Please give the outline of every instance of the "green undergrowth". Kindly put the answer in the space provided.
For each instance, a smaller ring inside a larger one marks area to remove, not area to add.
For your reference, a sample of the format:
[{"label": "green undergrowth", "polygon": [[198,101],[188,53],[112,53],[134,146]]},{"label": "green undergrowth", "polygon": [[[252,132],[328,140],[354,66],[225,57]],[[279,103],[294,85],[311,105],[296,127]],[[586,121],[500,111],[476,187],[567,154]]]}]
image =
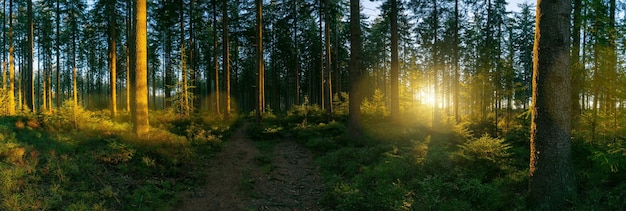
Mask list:
[{"label": "green undergrowth", "polygon": [[203,180],[203,167],[215,152],[220,150],[224,136],[229,134],[230,126],[221,120],[209,115],[193,118],[185,118],[167,111],[151,112],[151,133],[144,137],[138,137],[130,133],[132,126],[122,119],[128,115],[121,113],[119,119],[112,120],[107,111],[88,111],[81,108],[73,108],[69,102],[52,114],[22,114],[18,116],[0,118],[0,210],[166,210],[179,202],[178,193],[201,184]]},{"label": "green undergrowth", "polygon": [[[294,140],[314,152],[326,183],[326,189],[322,204],[331,210],[526,210],[529,154],[529,116],[525,113],[511,117],[512,121],[504,127],[502,122],[498,127],[487,121],[469,121],[454,125],[443,122],[436,128],[420,123],[422,118],[403,119],[392,123],[386,115],[372,115],[372,111],[364,111],[364,137],[359,141],[346,136],[347,128],[344,115],[337,117],[338,121],[327,122],[326,114],[304,106],[296,106],[283,117],[266,119],[252,130],[251,135],[261,140],[279,140],[286,137]],[[574,133],[573,150],[579,188],[579,197],[572,208],[585,210],[592,209],[622,210],[626,199],[626,180],[624,172],[624,142],[618,138],[603,143],[590,141],[582,135]]]}]

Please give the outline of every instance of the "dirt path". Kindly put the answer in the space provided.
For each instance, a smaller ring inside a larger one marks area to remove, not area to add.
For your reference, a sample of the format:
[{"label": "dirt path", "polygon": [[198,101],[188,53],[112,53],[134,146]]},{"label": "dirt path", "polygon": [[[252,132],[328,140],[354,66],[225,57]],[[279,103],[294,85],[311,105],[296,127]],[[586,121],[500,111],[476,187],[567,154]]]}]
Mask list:
[{"label": "dirt path", "polygon": [[231,139],[218,155],[213,159],[207,170],[207,185],[187,193],[183,202],[175,210],[308,210],[320,210],[319,203],[321,199],[321,195],[324,188],[321,176],[310,152],[292,141],[286,140],[275,145],[271,151],[257,149],[255,142],[246,137],[247,123],[236,131]]}]

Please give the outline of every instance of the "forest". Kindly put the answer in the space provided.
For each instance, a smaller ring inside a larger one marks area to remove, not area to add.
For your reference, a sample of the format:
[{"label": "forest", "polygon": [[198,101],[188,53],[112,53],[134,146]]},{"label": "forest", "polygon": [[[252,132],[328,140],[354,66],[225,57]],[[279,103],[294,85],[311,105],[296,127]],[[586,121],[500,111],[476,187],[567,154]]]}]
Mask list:
[{"label": "forest", "polygon": [[[505,1],[501,0],[95,0],[3,0],[2,9],[0,111],[0,210],[490,210],[625,210],[626,206],[626,95],[626,23],[626,1],[606,0]],[[509,4],[516,4],[518,10],[507,10]]]}]

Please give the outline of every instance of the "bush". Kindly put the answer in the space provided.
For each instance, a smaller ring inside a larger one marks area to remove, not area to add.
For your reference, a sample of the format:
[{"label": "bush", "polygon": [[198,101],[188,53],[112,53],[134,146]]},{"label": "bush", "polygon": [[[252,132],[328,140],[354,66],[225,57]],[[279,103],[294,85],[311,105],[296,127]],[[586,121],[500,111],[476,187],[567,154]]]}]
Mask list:
[{"label": "bush", "polygon": [[373,121],[378,118],[385,118],[389,116],[389,112],[386,106],[386,103],[384,93],[378,89],[376,89],[371,99],[365,98],[362,103],[361,107],[361,111],[363,115],[364,120]]},{"label": "bush", "polygon": [[460,150],[458,155],[463,158],[472,161],[485,161],[493,163],[501,162],[504,159],[509,156],[508,150],[511,149],[510,145],[506,144],[503,139],[493,138],[486,134],[481,137],[481,138],[468,141],[468,142],[460,146]]}]

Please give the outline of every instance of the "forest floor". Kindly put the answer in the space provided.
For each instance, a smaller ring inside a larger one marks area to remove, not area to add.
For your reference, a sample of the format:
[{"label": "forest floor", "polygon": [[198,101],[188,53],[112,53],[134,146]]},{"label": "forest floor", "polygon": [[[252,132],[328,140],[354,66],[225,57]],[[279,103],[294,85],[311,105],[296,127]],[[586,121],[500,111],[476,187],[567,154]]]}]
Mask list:
[{"label": "forest floor", "polygon": [[308,150],[287,137],[279,142],[268,143],[264,142],[256,142],[247,137],[246,133],[249,123],[245,123],[237,129],[226,145],[211,161],[207,168],[206,185],[193,190],[188,191],[182,196],[183,200],[175,210],[320,210],[320,203],[324,187],[318,165],[314,162],[312,153]]}]

